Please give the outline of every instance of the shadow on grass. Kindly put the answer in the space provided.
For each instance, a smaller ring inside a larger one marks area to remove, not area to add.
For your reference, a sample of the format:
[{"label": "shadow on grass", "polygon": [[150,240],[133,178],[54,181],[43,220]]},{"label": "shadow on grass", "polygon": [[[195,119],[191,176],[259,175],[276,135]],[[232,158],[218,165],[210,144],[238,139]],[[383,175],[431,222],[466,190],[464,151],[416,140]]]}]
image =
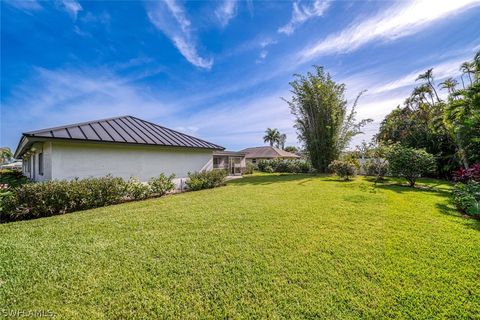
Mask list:
[{"label": "shadow on grass", "polygon": [[469,228],[473,229],[477,231],[480,231],[480,220],[479,220],[463,215],[457,210],[453,207],[445,204],[436,204],[436,206],[440,211],[442,213],[446,215],[458,218],[456,221]]},{"label": "shadow on grass", "polygon": [[245,176],[241,179],[232,180],[228,182],[228,185],[269,185],[269,184],[286,182],[299,181],[298,185],[303,185],[308,182],[312,181],[312,178],[317,177],[322,177],[322,175],[304,174],[273,174],[269,175],[261,175]]},{"label": "shadow on grass", "polygon": [[390,190],[399,193],[407,193],[414,192],[412,193],[422,192],[426,192],[435,193],[441,195],[445,197],[450,197],[450,191],[445,183],[427,184],[418,184],[414,187],[410,187],[409,185],[393,180],[391,181],[387,181],[379,182],[375,183],[374,187],[379,189]]}]

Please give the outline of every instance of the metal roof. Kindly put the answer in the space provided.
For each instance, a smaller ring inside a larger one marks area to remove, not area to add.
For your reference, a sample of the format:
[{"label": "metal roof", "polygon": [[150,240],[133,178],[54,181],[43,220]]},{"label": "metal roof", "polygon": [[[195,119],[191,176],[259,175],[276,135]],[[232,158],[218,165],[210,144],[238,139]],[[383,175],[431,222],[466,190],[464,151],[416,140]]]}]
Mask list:
[{"label": "metal roof", "polygon": [[279,148],[277,148],[269,146],[263,146],[261,147],[257,147],[247,148],[240,151],[240,152],[245,153],[246,153],[246,158],[264,158],[268,159],[273,158],[294,158],[296,159],[301,157],[297,155],[286,151]]},{"label": "metal roof", "polygon": [[[131,116],[122,116],[113,118],[92,121],[39,130],[23,133],[23,137],[32,138],[53,139],[118,143],[152,145],[172,147],[197,148],[203,149],[224,150],[224,148],[220,146],[192,136]],[[22,153],[18,149],[17,152]]]}]

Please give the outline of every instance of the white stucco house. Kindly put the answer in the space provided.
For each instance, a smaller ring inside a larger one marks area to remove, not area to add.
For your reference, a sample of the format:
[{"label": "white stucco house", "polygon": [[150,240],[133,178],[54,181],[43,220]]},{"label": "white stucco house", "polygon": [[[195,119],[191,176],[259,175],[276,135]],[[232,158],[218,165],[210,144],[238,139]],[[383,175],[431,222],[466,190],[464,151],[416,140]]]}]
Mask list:
[{"label": "white stucco house", "polygon": [[175,173],[177,183],[190,172],[213,169],[213,151],[224,151],[223,147],[183,133],[131,116],[123,116],[114,118],[105,119],[45,129],[23,133],[22,137],[15,152],[15,158],[23,159],[23,173],[32,180],[39,181],[95,177],[102,177],[109,174],[126,179],[137,177],[143,182],[162,173],[169,174]]}]

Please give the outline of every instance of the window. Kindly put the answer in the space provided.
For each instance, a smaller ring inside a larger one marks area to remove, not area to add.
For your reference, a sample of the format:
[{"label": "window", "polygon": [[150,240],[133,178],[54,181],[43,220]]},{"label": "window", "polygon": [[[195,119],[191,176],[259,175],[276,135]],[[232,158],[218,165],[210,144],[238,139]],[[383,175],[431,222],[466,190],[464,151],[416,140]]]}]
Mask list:
[{"label": "window", "polygon": [[43,175],[44,173],[44,166],[43,153],[39,153],[38,156],[38,171],[40,175]]},{"label": "window", "polygon": [[30,172],[30,162],[28,158],[25,158],[24,161],[25,162],[24,165],[25,172],[28,173]]},{"label": "window", "polygon": [[256,164],[257,160],[256,162],[256,159],[252,159],[252,164]]}]

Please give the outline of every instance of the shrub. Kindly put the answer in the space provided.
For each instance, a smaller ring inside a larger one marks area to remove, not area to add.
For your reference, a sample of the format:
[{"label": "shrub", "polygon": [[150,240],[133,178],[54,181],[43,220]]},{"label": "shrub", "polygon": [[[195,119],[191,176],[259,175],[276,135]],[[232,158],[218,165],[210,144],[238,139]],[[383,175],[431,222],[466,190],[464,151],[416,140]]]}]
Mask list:
[{"label": "shrub", "polygon": [[198,190],[211,188],[218,187],[225,184],[225,179],[228,173],[224,170],[214,170],[210,171],[202,171],[198,172],[188,173],[188,179],[186,183],[187,187],[191,190],[194,191]]},{"label": "shrub", "polygon": [[461,182],[465,183],[469,181],[473,181],[480,182],[480,163],[478,163],[473,165],[467,169],[463,168],[458,169],[458,170],[453,172],[453,177],[454,181]]},{"label": "shrub", "polygon": [[259,161],[258,165],[258,169],[263,172],[267,172],[290,173],[307,173],[312,171],[312,168],[309,162],[302,160],[291,160],[274,159],[270,160],[263,160]]},{"label": "shrub", "polygon": [[349,161],[336,160],[332,161],[328,167],[329,171],[330,171],[341,177],[341,178],[345,180],[349,180],[349,177],[355,176],[356,174],[356,165]]},{"label": "shrub", "polygon": [[388,151],[386,156],[389,164],[389,170],[392,175],[405,178],[411,187],[415,186],[416,180],[426,174],[431,173],[435,170],[435,160],[434,156],[421,149],[416,149],[407,147],[397,144]]},{"label": "shrub", "polygon": [[376,177],[375,181],[379,181],[383,180],[388,171],[388,164],[384,159],[376,158],[374,159],[370,159],[365,162],[364,167],[364,168],[366,175]]},{"label": "shrub", "polygon": [[164,195],[168,192],[174,189],[175,187],[173,180],[175,178],[175,174],[173,174],[169,176],[167,176],[163,173],[159,175],[159,177],[149,179],[149,185],[152,193],[156,195]]},{"label": "shrub", "polygon": [[151,191],[150,185],[142,182],[136,178],[132,177],[127,181],[126,186],[126,193],[127,197],[133,200],[136,200],[145,199],[150,196],[152,192]]},{"label": "shrub", "polygon": [[28,178],[24,176],[23,175],[21,171],[15,170],[3,169],[1,170],[0,171],[0,184],[8,185],[9,188],[15,187],[19,186],[28,182]]},{"label": "shrub", "polygon": [[90,178],[81,180],[65,181],[51,181],[39,183],[28,183],[13,189],[11,195],[2,205],[4,213],[2,219],[15,220],[49,216],[73,211],[82,210],[118,203],[124,200],[125,194],[125,184],[123,179],[108,176],[101,178]]},{"label": "shrub", "polygon": [[452,192],[453,196],[453,201],[459,210],[465,213],[473,216],[480,217],[480,182],[475,181],[471,180],[466,183],[457,183],[454,187]]},{"label": "shrub", "polygon": [[250,162],[247,162],[246,165],[244,172],[244,174],[253,174],[255,166]]}]

